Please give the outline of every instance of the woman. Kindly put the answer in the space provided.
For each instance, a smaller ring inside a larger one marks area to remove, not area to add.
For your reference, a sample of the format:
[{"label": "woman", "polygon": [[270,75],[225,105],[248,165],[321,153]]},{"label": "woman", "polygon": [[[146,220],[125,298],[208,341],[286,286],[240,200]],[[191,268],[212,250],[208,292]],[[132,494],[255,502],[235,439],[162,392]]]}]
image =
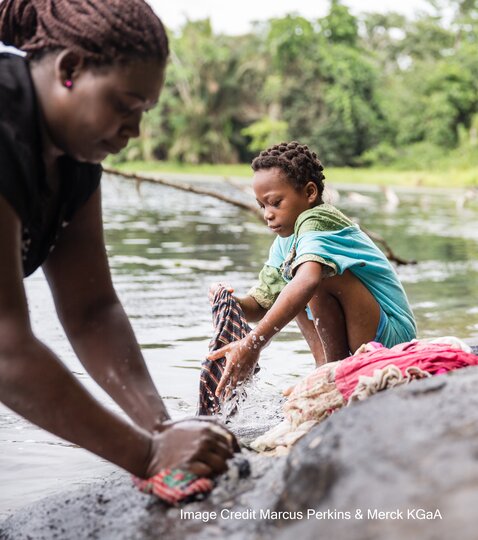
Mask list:
[{"label": "woman", "polygon": [[[138,476],[147,479],[166,467],[182,467],[202,476],[223,472],[232,453],[231,435],[203,421],[170,422],[168,413],[151,379],[131,327],[113,288],[104,245],[100,193],[101,162],[108,154],[119,152],[132,137],[138,136],[141,115],[156,104],[161,90],[168,53],[168,40],[161,22],[143,0],[0,0],[0,41],[26,52],[26,58],[6,53],[0,54],[0,276],[0,399],[11,409],[36,424],[111,461]],[[54,298],[57,313],[76,354],[90,374],[133,420],[131,424],[100,405],[77,381],[50,349],[32,333],[22,279],[42,265]]]}]

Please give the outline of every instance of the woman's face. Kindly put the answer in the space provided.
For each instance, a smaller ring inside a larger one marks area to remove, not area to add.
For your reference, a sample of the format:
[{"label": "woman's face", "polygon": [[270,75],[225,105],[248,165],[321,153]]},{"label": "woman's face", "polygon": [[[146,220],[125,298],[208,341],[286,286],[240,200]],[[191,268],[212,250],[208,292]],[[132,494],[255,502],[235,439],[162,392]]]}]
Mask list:
[{"label": "woman's face", "polygon": [[50,113],[47,118],[47,131],[54,145],[77,160],[96,163],[100,162],[109,154],[115,154],[125,147],[130,139],[138,136],[142,114],[153,107],[157,103],[164,79],[164,67],[156,60],[135,60],[128,63],[100,68],[84,68],[75,72],[72,78],[72,88],[67,88],[64,84],[64,80],[55,81],[54,107],[50,107]]}]

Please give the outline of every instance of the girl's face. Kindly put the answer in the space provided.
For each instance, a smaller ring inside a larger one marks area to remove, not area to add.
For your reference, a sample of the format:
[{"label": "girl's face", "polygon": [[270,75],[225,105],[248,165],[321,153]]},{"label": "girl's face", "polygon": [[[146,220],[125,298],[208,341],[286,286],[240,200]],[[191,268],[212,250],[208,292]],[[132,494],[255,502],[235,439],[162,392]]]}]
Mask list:
[{"label": "girl's face", "polygon": [[316,184],[311,181],[301,188],[297,189],[289,182],[281,169],[277,168],[263,169],[255,172],[253,179],[253,187],[259,206],[263,209],[264,215],[264,219],[271,230],[282,237],[287,237],[293,234],[294,230],[294,226],[298,216],[304,211],[311,208],[317,204],[318,198],[318,190]]},{"label": "girl's face", "polygon": [[121,64],[97,69],[85,68],[76,71],[72,77],[72,88],[65,87],[64,80],[55,81],[54,92],[46,121],[48,133],[55,146],[77,160],[96,163],[100,162],[109,154],[115,154],[125,147],[130,139],[138,136],[140,123],[143,113],[153,107],[157,103],[164,79],[164,67],[155,60],[135,60],[125,64]]}]

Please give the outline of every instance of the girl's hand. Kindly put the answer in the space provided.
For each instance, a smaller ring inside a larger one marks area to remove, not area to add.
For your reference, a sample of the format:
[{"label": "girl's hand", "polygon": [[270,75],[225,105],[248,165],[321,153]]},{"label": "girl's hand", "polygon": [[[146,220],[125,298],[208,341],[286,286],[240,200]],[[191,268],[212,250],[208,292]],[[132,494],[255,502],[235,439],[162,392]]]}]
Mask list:
[{"label": "girl's hand", "polygon": [[224,357],[226,358],[225,370],[217,387],[215,395],[219,398],[225,389],[224,399],[226,399],[232,394],[232,390],[240,383],[248,379],[251,375],[259,358],[260,350],[260,346],[252,340],[251,334],[241,340],[230,343],[219,349],[209,354],[207,360],[217,360]]},{"label": "girl's hand", "polygon": [[200,476],[213,476],[227,471],[227,460],[233,456],[233,452],[239,449],[237,441],[232,433],[230,432],[218,422],[192,419],[185,419],[175,422],[168,421],[163,424],[163,431],[153,434],[151,446],[143,478],[149,478],[166,468],[179,468],[187,470]]},{"label": "girl's hand", "polygon": [[215,282],[210,285],[208,293],[208,298],[211,305],[213,305],[215,295],[220,288],[223,288],[229,292],[233,294],[234,290],[230,284],[219,282]]}]

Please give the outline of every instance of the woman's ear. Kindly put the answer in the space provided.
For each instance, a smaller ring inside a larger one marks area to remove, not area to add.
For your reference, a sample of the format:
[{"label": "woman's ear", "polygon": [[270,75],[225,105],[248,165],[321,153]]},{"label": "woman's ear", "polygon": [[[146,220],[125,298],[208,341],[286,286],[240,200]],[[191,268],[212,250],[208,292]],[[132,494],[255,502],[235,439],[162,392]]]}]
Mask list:
[{"label": "woman's ear", "polygon": [[312,181],[310,181],[306,184],[305,189],[305,191],[308,199],[310,203],[316,203],[319,197],[319,193],[318,188],[316,183]]},{"label": "woman's ear", "polygon": [[74,83],[84,66],[84,60],[81,55],[68,49],[64,49],[57,57],[55,61],[55,78],[64,86],[70,89],[74,86]]}]

